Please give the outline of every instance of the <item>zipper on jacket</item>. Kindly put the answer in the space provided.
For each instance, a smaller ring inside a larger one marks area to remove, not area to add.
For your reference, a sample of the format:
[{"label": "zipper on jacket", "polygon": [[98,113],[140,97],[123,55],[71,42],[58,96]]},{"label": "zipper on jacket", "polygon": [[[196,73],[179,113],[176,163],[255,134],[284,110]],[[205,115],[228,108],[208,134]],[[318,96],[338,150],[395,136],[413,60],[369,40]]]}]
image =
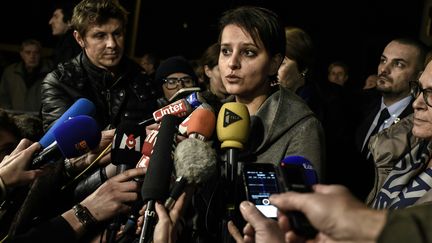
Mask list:
[{"label": "zipper on jacket", "polygon": [[107,102],[108,108],[108,113],[111,118],[111,96],[110,89],[107,89],[106,92],[105,97]]}]

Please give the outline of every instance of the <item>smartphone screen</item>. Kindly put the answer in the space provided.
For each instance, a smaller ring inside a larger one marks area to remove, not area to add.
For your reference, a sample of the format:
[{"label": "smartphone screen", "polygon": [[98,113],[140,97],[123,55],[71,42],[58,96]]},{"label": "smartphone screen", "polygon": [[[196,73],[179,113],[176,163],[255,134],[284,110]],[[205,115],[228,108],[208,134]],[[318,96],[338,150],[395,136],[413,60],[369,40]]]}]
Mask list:
[{"label": "smartphone screen", "polygon": [[249,164],[244,166],[243,171],[244,182],[246,187],[246,191],[247,199],[255,204],[257,208],[264,215],[269,218],[277,218],[277,208],[270,204],[269,198],[271,194],[279,192],[278,183],[275,170],[273,164]]}]

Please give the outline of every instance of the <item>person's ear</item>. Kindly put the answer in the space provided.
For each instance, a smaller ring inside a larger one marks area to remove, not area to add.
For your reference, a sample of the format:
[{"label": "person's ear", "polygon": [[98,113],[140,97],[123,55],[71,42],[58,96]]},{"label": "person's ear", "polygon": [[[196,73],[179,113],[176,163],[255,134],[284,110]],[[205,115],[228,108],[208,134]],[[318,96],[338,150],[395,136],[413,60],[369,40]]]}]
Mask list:
[{"label": "person's ear", "polygon": [[211,72],[211,70],[208,65],[204,65],[204,71],[207,77],[210,78]]},{"label": "person's ear", "polygon": [[75,39],[81,47],[82,48],[86,47],[85,46],[85,45],[84,41],[82,37],[78,32],[79,31],[74,30],[73,34]]}]

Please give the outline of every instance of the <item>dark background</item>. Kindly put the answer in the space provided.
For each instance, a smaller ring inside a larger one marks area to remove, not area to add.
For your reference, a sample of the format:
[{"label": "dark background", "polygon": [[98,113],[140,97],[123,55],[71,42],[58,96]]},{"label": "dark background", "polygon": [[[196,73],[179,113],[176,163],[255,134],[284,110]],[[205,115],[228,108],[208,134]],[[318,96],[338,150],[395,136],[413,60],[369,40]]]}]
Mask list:
[{"label": "dark background", "polygon": [[[285,0],[243,0],[231,1],[227,0],[209,1],[172,1],[160,0],[152,1],[142,0],[135,51],[132,56],[139,56],[148,51],[154,52],[163,58],[173,55],[181,54],[191,59],[198,58],[207,46],[216,41],[218,35],[217,24],[218,18],[224,10],[240,5],[257,5],[269,8],[278,13],[286,25],[301,27],[311,35],[316,48],[317,65],[316,70],[320,78],[325,78],[327,65],[332,61],[339,60],[346,62],[350,68],[352,83],[362,83],[366,76],[375,72],[381,51],[388,41],[395,37],[406,36],[419,37],[424,4],[422,0],[399,1],[387,0],[316,1],[310,0],[297,1]],[[53,11],[51,5],[55,0],[12,0],[2,1],[0,9],[0,20],[1,30],[0,44],[6,44],[19,45],[24,38],[38,38],[44,46],[50,48],[54,46],[56,40],[51,34],[51,29],[48,23]],[[119,0],[130,12],[129,27],[132,28],[135,0]],[[128,40],[131,36],[131,31],[128,32]]]}]

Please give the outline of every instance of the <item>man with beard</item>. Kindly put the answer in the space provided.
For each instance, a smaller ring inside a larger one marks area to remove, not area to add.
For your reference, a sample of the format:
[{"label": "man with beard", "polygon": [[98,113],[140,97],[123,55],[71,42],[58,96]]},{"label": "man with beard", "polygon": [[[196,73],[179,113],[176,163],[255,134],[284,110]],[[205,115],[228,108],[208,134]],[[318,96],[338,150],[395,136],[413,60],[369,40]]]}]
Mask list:
[{"label": "man with beard", "polygon": [[350,189],[361,199],[365,199],[374,182],[374,163],[368,147],[369,141],[372,136],[398,122],[405,117],[413,112],[412,103],[413,101],[410,92],[409,81],[417,80],[424,68],[424,64],[426,53],[426,47],[420,42],[416,40],[407,38],[399,38],[391,41],[385,48],[380,58],[378,69],[378,77],[376,89],[381,93],[381,97],[374,102],[367,115],[363,116],[363,120],[360,122],[356,132],[356,146],[361,155],[355,168],[355,175],[359,175],[360,178],[353,177],[352,180],[355,184]]}]

